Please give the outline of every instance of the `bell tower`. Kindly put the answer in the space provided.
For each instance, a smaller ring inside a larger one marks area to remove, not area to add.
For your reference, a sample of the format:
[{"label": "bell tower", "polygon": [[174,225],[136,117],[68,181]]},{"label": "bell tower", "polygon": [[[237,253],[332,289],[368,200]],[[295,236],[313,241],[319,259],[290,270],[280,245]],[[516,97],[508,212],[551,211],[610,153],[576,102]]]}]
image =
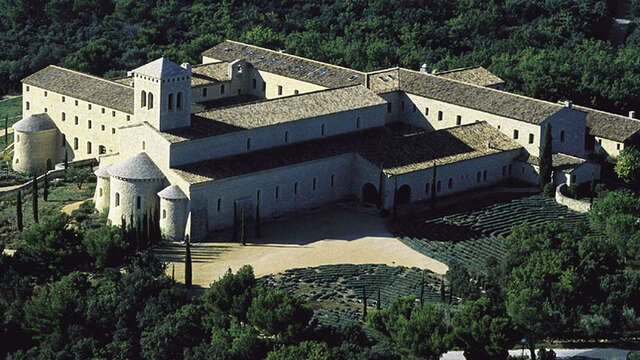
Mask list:
[{"label": "bell tower", "polygon": [[146,121],[160,131],[190,126],[191,106],[191,67],[188,63],[180,66],[162,57],[156,60],[131,71],[134,83],[134,116],[137,121]]}]

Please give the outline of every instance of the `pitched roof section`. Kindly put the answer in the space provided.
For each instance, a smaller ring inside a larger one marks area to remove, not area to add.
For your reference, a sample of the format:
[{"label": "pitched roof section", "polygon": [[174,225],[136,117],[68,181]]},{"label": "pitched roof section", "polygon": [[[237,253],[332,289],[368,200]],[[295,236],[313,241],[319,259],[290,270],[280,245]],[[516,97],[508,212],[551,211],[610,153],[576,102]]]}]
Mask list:
[{"label": "pitched roof section", "polygon": [[367,83],[371,90],[378,94],[396,91],[400,90],[400,81],[399,68],[392,68],[369,73],[366,74],[368,78]]},{"label": "pitched roof section", "polygon": [[268,126],[315,117],[386,104],[385,100],[364,87],[360,86],[351,86],[342,88],[326,90],[273,99],[197,113],[191,118],[195,121],[191,128],[177,129],[162,133],[165,138],[172,143],[219,135],[229,132],[251,129]]},{"label": "pitched roof section", "polygon": [[299,164],[310,161],[334,157],[350,153],[357,153],[377,166],[381,167],[386,174],[399,175],[433,167],[435,159],[438,166],[506,151],[522,149],[521,146],[486,123],[482,122],[433,132],[425,132],[421,130],[403,128],[398,130],[388,127],[378,128],[265,150],[218,159],[204,161],[177,167],[173,171],[185,180],[192,184],[202,183],[232,177],[245,175],[255,172]]},{"label": "pitched roof section", "polygon": [[161,191],[156,194],[161,198],[170,200],[174,200],[187,199],[186,195],[181,191],[179,187],[175,185],[172,185],[167,187]]},{"label": "pitched roof section", "polygon": [[97,169],[94,173],[97,177],[105,178],[109,178],[111,175],[109,172],[110,165],[105,167],[101,167]]},{"label": "pitched roof section", "polygon": [[632,136],[640,132],[640,121],[628,117],[579,106],[574,106],[574,108],[587,112],[586,123],[590,135],[608,139],[619,142],[623,142],[627,140]]},{"label": "pitched roof section", "polygon": [[45,113],[40,114],[34,114],[27,117],[15,123],[12,127],[15,131],[26,132],[32,132],[43,131],[57,128],[52,119]]},{"label": "pitched roof section", "polygon": [[500,84],[504,84],[504,80],[500,78],[481,66],[476,67],[472,67],[456,69],[442,72],[436,72],[435,75],[449,79],[456,80],[484,87],[496,85]]},{"label": "pitched roof section", "polygon": [[138,154],[113,165],[109,169],[110,175],[125,179],[136,180],[159,180],[164,178],[163,174],[149,157],[146,153],[138,153]]},{"label": "pitched roof section", "polygon": [[507,92],[470,84],[433,75],[401,68],[399,72],[400,78],[400,90],[417,95],[505,117],[538,125],[564,107],[561,105],[518,95]]},{"label": "pitched roof section", "polygon": [[188,71],[177,64],[163,57],[141,66],[133,70],[131,72],[143,75],[153,77],[158,79],[185,75],[189,75]]},{"label": "pitched roof section", "polygon": [[134,92],[133,88],[111,81],[90,75],[51,65],[23,79],[23,83],[45,89],[71,97],[121,111],[129,114],[133,114],[134,108]]},{"label": "pitched roof section", "polygon": [[229,62],[214,62],[216,63],[211,63],[199,65],[194,65],[192,68],[192,87],[208,85],[209,84],[216,84],[225,81],[230,81],[231,77],[229,75]]},{"label": "pitched roof section", "polygon": [[334,88],[348,86],[356,84],[364,84],[365,74],[361,72],[284,53],[242,43],[229,40],[227,40],[203,52],[203,56],[222,61],[230,62],[239,59],[243,59],[252,64],[256,69],[319,85],[328,88]]}]

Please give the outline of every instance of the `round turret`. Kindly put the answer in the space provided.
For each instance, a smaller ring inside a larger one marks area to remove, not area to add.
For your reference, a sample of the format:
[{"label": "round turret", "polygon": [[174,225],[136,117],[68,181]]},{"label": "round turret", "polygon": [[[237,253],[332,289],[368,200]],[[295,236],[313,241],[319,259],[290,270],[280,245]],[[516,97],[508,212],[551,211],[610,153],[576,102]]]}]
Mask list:
[{"label": "round turret", "polygon": [[184,237],[187,220],[187,209],[188,199],[177,185],[173,185],[167,187],[158,193],[160,200],[160,227],[163,237],[170,240],[178,241],[182,241]]},{"label": "round turret", "polygon": [[95,192],[94,197],[94,201],[96,210],[101,213],[108,211],[110,203],[110,178],[109,167],[103,167],[96,170],[95,173],[97,180]]},{"label": "round turret", "polygon": [[14,124],[12,127],[14,130],[14,155],[12,164],[12,168],[18,172],[28,172],[38,175],[43,173],[48,170],[53,169],[57,159],[58,141],[58,131],[55,124],[48,115],[43,113],[31,115]]},{"label": "round turret", "polygon": [[140,153],[109,167],[108,171],[110,175],[110,194],[108,219],[112,224],[117,225],[121,224],[123,217],[127,223],[142,217],[145,213],[151,215],[158,207],[158,199],[157,192],[161,190],[164,186],[165,177],[149,157],[146,153]]}]

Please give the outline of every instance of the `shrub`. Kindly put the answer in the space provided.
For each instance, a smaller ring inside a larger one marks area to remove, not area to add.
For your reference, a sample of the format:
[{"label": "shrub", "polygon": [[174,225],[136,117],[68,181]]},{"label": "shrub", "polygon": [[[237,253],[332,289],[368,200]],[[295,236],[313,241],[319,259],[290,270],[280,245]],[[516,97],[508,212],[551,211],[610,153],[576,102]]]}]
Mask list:
[{"label": "shrub", "polygon": [[544,185],[543,191],[543,195],[546,197],[550,197],[551,198],[555,197],[555,185],[552,183],[546,183],[548,184]]}]

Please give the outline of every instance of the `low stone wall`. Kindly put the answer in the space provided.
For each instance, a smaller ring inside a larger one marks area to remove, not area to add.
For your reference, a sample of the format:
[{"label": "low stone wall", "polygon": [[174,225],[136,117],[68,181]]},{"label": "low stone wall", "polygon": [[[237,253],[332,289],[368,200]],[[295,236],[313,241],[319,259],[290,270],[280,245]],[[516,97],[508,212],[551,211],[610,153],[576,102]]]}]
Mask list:
[{"label": "low stone wall", "polygon": [[557,203],[567,206],[570,209],[582,213],[586,213],[592,208],[590,203],[574,199],[566,196],[562,194],[562,191],[566,190],[567,184],[562,184],[556,188],[555,199]]}]

